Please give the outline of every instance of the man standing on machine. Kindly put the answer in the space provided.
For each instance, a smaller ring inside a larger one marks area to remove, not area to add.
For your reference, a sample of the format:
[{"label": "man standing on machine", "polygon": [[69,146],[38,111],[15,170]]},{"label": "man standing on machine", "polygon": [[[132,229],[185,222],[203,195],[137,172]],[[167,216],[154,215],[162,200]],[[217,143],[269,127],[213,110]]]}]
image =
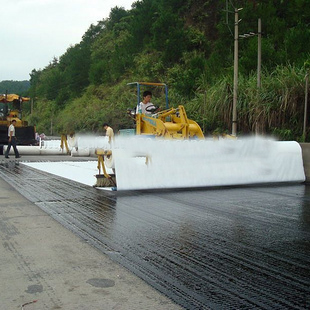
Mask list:
[{"label": "man standing on machine", "polygon": [[144,114],[149,115],[153,114],[157,109],[158,111],[158,107],[154,106],[152,102],[151,104],[152,95],[151,91],[145,91],[143,94],[143,99],[137,107],[136,110],[136,114]]}]

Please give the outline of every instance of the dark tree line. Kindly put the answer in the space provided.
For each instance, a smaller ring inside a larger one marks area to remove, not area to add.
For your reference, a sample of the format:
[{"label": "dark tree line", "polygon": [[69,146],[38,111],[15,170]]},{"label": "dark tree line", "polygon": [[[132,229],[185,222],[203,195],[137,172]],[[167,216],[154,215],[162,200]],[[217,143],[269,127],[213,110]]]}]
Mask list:
[{"label": "dark tree line", "polygon": [[26,80],[22,81],[4,80],[0,82],[0,94],[6,94],[6,92],[9,94],[17,94],[23,96],[27,93],[30,87],[30,82]]}]

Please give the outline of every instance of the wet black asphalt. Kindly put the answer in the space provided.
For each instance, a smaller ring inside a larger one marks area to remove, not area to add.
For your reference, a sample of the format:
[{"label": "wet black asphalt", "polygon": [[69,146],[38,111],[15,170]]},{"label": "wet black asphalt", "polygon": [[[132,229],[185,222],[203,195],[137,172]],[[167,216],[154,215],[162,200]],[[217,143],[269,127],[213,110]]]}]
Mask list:
[{"label": "wet black asphalt", "polygon": [[0,176],[10,184],[24,196],[65,226],[117,262],[124,266],[161,292],[186,309],[310,309],[310,185],[301,184],[237,187],[188,190],[113,192],[103,191],[33,169],[14,161],[1,163]]}]

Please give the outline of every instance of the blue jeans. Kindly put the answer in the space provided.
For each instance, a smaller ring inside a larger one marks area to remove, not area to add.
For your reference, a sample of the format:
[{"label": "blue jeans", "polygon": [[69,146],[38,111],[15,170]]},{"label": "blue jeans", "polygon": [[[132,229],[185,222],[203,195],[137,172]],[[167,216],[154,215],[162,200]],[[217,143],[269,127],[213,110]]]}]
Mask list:
[{"label": "blue jeans", "polygon": [[6,151],[5,154],[5,158],[6,156],[7,158],[10,151],[12,145],[14,150],[15,156],[16,157],[18,158],[19,157],[19,153],[16,146],[16,137],[11,137],[11,141],[8,142],[8,146]]}]

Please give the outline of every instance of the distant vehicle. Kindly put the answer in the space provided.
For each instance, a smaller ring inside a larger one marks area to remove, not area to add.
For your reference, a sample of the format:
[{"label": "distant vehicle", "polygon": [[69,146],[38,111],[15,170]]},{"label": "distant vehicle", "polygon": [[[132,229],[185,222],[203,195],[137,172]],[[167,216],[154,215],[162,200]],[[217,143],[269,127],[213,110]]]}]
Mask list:
[{"label": "distant vehicle", "polygon": [[30,101],[30,98],[26,97],[22,97],[18,95],[14,94],[5,94],[0,96],[0,144],[8,144],[8,128],[10,125],[12,120],[16,120],[16,124],[15,128],[16,132],[17,142],[18,145],[36,145],[35,132],[35,126],[29,126],[27,121],[22,120],[22,106],[24,102]]}]

